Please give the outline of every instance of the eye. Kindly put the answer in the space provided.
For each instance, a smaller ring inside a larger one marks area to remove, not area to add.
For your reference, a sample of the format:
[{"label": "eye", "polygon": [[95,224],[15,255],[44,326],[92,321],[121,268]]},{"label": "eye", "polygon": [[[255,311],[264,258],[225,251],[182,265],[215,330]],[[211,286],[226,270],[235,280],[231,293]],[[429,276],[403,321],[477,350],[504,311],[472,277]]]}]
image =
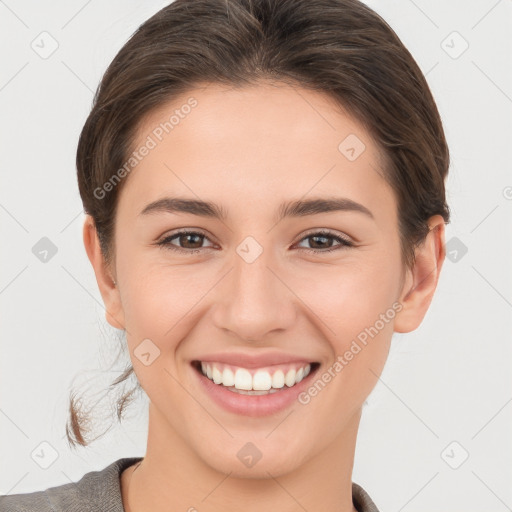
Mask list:
[{"label": "eye", "polygon": [[[301,250],[303,250],[314,253],[326,253],[342,249],[346,247],[352,247],[354,244],[349,239],[325,230],[320,230],[322,231],[313,232],[302,238],[300,242],[310,239],[313,245],[313,248],[302,247]],[[332,246],[332,241],[338,242],[339,246]]]},{"label": "eye", "polygon": [[[197,231],[182,230],[166,237],[157,243],[158,246],[184,253],[192,254],[200,251],[203,241],[208,239],[205,234]],[[170,242],[176,238],[180,244],[185,244],[185,248]]]},{"label": "eye", "polygon": [[[174,233],[164,238],[156,244],[161,247],[177,251],[182,253],[195,254],[201,251],[204,240],[209,240],[205,234],[201,232],[188,230],[183,230]],[[301,239],[299,243],[309,239],[313,246],[312,248],[302,247],[300,250],[316,253],[327,253],[355,245],[349,239],[326,230],[319,230],[311,233]],[[177,239],[180,245],[171,242]],[[332,242],[338,242],[338,245],[333,247]]]}]

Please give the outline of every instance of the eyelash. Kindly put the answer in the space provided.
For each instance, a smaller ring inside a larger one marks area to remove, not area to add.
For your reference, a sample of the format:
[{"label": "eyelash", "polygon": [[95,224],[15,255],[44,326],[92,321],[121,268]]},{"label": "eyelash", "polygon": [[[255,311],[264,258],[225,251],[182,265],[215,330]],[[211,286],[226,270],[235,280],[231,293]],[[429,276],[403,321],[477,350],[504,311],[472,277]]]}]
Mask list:
[{"label": "eyelash", "polygon": [[[315,254],[321,254],[330,253],[344,248],[353,247],[354,245],[350,240],[326,230],[322,230],[309,233],[301,239],[300,239],[298,243],[302,242],[302,241],[312,237],[319,236],[332,239],[340,243],[340,245],[336,247],[327,249],[323,249],[300,248],[300,250]],[[171,240],[183,235],[198,235],[207,239],[206,234],[196,231],[183,230],[168,236],[155,244],[163,249],[168,249],[182,253],[195,254],[203,249],[185,249],[170,243]]]}]

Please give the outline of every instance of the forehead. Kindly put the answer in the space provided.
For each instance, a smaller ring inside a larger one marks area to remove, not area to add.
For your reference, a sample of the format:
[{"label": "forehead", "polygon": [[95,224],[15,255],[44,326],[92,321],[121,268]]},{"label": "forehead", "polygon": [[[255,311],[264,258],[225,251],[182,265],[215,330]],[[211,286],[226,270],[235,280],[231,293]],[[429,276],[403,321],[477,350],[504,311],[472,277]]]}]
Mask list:
[{"label": "forehead", "polygon": [[[337,156],[339,143],[348,135],[357,136],[365,147],[365,152],[375,159],[380,159],[380,154],[365,129],[327,94],[283,83],[264,81],[260,83],[239,87],[211,83],[191,90],[158,107],[145,116],[138,131],[139,142],[151,133],[159,143],[171,137],[176,144],[198,145],[224,146],[231,141],[226,141],[226,136],[243,143],[244,149],[252,150],[264,142],[266,150],[273,149],[275,154],[283,153],[281,149],[294,148],[294,154],[302,155],[321,148],[324,152],[328,148]],[[305,141],[309,141],[307,148],[300,145]]]},{"label": "forehead", "polygon": [[282,199],[299,198],[305,195],[339,194],[369,205],[386,202],[388,209],[394,205],[393,193],[383,178],[383,157],[367,131],[328,96],[322,93],[280,83],[260,83],[238,88],[217,84],[210,84],[190,90],[153,111],[140,124],[134,146],[135,151],[145,145],[152,147],[130,173],[128,182],[121,196],[128,196],[131,204],[141,209],[146,203],[169,194],[191,196],[244,207],[250,204],[269,207]]}]

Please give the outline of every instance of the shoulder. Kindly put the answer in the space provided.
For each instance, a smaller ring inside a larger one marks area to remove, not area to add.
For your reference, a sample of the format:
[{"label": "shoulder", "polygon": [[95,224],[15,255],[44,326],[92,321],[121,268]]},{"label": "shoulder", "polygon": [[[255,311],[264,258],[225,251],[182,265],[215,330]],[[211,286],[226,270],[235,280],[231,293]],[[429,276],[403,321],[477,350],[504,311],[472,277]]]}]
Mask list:
[{"label": "shoulder", "polygon": [[0,512],[80,512],[84,511],[89,512],[103,511],[116,512],[123,512],[119,477],[123,470],[142,458],[123,458],[117,460],[101,470],[87,473],[77,482],[73,482],[49,488],[45,490],[21,494],[13,494],[0,496]]},{"label": "shoulder", "polygon": [[352,490],[353,502],[355,507],[358,512],[379,512],[377,507],[368,494],[361,486],[353,482],[352,485]]},{"label": "shoulder", "polygon": [[43,512],[54,512],[47,500],[46,491],[39,491],[31,493],[0,496],[0,512],[30,512],[34,511]]}]

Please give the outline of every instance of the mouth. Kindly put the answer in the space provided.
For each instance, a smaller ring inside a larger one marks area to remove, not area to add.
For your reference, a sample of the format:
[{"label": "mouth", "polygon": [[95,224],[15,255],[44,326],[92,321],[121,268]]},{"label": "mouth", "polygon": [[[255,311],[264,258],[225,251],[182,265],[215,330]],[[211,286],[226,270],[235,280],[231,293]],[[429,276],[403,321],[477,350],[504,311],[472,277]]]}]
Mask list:
[{"label": "mouth", "polygon": [[277,365],[255,369],[251,369],[214,362],[202,362],[197,360],[192,362],[193,367],[204,376],[211,380],[215,384],[220,385],[233,392],[250,395],[261,395],[274,393],[280,390],[293,387],[300,382],[319,366],[319,363],[315,362],[304,364],[297,364]]},{"label": "mouth", "polygon": [[313,376],[318,370],[320,363],[313,361],[308,363],[302,362],[279,364],[257,368],[246,368],[218,362],[193,360],[191,365],[209,397],[219,405],[231,412],[251,416],[263,416],[275,413],[291,405],[295,400],[300,392],[308,386]]}]

